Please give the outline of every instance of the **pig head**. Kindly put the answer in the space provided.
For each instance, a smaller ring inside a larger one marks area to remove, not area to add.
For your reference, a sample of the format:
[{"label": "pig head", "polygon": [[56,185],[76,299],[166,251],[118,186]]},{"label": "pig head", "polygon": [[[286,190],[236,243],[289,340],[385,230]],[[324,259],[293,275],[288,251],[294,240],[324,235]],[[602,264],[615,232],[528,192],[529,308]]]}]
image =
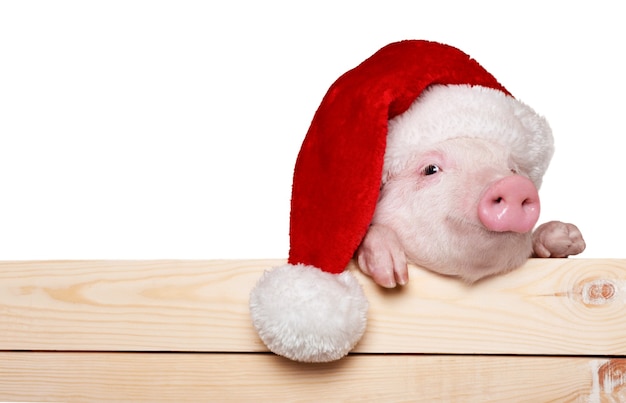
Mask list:
[{"label": "pig head", "polygon": [[583,252],[585,244],[580,232],[574,225],[553,221],[540,226],[532,233],[540,214],[538,190],[553,152],[552,136],[547,122],[522,103],[498,91],[485,87],[455,86],[432,86],[404,113],[389,121],[387,144],[380,195],[370,227],[356,253],[360,269],[383,287],[393,287],[408,283],[407,263],[415,264],[445,275],[456,276],[468,282],[515,269],[532,256],[545,257],[563,257]]},{"label": "pig head", "polygon": [[263,342],[274,353],[302,362],[329,362],[349,353],[366,331],[368,301],[356,278],[345,267],[355,255],[362,270],[385,288],[407,283],[409,262],[445,275],[456,276],[468,282],[514,269],[531,256],[565,256],[583,251],[584,242],[575,226],[554,221],[534,229],[540,213],[538,190],[553,153],[553,137],[546,120],[515,98],[470,56],[451,46],[429,41],[409,40],[389,44],[335,80],[316,111],[295,163],[291,202],[289,258],[286,263],[264,272],[250,294],[250,312],[253,324]]}]

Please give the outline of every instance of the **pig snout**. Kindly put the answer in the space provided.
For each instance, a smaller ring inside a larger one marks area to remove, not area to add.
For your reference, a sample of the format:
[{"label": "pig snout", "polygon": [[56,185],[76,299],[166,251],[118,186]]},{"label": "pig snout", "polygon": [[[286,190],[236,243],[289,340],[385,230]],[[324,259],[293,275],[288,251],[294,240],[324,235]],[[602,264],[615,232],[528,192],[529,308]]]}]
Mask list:
[{"label": "pig snout", "polygon": [[531,231],[539,218],[540,204],[537,189],[531,180],[523,176],[517,175],[511,175],[497,181],[487,188],[478,204],[478,216],[483,225],[489,230],[499,232],[510,232],[525,233]]}]

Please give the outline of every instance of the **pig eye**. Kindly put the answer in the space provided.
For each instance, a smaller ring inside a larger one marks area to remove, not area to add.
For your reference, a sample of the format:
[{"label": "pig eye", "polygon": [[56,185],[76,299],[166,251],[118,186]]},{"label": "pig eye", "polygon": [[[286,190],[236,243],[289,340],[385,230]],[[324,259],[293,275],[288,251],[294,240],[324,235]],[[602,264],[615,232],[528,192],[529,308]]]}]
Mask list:
[{"label": "pig eye", "polygon": [[427,175],[432,175],[437,173],[441,170],[439,166],[434,164],[430,164],[423,168],[423,174],[429,176]]}]

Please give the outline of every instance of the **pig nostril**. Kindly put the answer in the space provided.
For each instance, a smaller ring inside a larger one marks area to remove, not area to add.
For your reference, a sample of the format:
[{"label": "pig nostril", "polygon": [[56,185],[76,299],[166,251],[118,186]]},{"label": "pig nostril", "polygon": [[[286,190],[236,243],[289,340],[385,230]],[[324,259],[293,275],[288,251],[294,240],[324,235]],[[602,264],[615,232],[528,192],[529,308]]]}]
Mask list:
[{"label": "pig nostril", "polygon": [[497,204],[501,203],[503,199],[501,198],[503,197],[499,197],[497,198],[493,201]]}]

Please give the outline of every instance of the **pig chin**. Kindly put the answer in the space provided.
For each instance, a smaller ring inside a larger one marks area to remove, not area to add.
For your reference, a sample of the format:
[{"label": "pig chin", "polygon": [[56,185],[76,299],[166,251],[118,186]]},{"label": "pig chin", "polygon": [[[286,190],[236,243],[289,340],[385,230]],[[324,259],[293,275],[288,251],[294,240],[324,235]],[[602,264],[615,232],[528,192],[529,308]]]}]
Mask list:
[{"label": "pig chin", "polygon": [[490,231],[478,224],[470,223],[460,220],[449,219],[446,226],[445,235],[437,251],[431,251],[432,255],[426,260],[417,258],[415,262],[441,274],[455,276],[469,283],[473,283],[486,277],[507,272],[519,267],[530,257],[532,250],[532,244],[531,233],[499,232]]}]

